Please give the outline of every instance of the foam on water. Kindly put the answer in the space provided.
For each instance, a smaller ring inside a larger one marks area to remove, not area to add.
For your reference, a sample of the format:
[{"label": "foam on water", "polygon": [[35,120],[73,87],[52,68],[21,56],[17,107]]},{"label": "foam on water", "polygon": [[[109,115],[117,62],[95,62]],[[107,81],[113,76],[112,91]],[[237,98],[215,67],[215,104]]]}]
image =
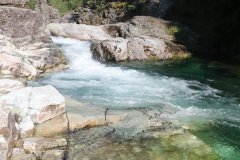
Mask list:
[{"label": "foam on water", "polygon": [[[234,131],[238,135],[239,123],[234,122],[240,122],[240,104],[232,97],[225,97],[223,92],[194,80],[188,80],[155,74],[150,74],[137,70],[116,66],[106,65],[96,61],[92,58],[90,50],[90,42],[76,40],[56,37],[52,39],[63,51],[70,61],[70,68],[62,72],[52,74],[32,83],[37,85],[50,84],[54,86],[65,95],[70,96],[83,102],[91,103],[100,107],[117,108],[160,107],[171,110],[171,114],[165,113],[161,115],[175,121],[176,120],[184,125],[189,122],[195,126],[208,127],[211,121],[216,123],[208,130],[204,131],[203,136],[207,137],[206,143],[210,142],[217,153],[227,159],[235,159],[232,157],[239,157],[240,151],[233,149],[231,142],[238,140],[238,137],[225,138],[223,142],[211,137],[213,137],[223,134],[217,132],[223,130],[224,135],[229,135]],[[238,125],[234,128],[230,123]],[[223,149],[228,153],[222,153]],[[229,140],[229,144],[224,143]],[[224,125],[225,120],[228,123]]]},{"label": "foam on water", "polygon": [[178,108],[183,112],[178,112],[175,117],[179,117],[179,115],[200,114],[200,112],[207,114],[214,112],[214,109],[218,109],[224,108],[225,99],[218,95],[222,92],[203,84],[202,84],[197,81],[192,81],[171,77],[156,75],[149,75],[143,72],[131,69],[106,65],[96,61],[92,58],[90,50],[90,42],[64,38],[55,37],[53,40],[63,51],[70,60],[70,69],[65,71],[48,76],[41,80],[40,83],[45,84],[51,84],[59,89],[64,94],[72,96],[77,99],[83,101],[104,107],[115,108],[151,107],[156,107],[162,105]]}]

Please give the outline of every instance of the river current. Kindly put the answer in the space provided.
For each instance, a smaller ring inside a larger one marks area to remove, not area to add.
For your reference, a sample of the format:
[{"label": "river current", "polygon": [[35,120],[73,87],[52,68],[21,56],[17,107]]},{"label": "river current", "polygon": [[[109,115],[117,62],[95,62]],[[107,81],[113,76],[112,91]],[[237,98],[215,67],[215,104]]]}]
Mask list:
[{"label": "river current", "polygon": [[59,46],[70,61],[70,68],[64,71],[52,74],[46,75],[42,78],[31,83],[34,85],[50,84],[54,86],[63,94],[74,98],[80,101],[89,103],[99,107],[112,108],[119,108],[160,107],[169,108],[175,111],[175,114],[171,114],[168,118],[172,120],[177,120],[178,122],[192,127],[192,133],[205,142],[214,149],[215,153],[224,159],[235,160],[240,160],[240,68],[238,67],[231,70],[231,67],[222,65],[215,62],[208,62],[198,59],[194,59],[178,62],[159,62],[149,63],[138,62],[115,64],[103,64],[93,59],[90,50],[90,42],[64,38],[54,37],[53,41]]}]

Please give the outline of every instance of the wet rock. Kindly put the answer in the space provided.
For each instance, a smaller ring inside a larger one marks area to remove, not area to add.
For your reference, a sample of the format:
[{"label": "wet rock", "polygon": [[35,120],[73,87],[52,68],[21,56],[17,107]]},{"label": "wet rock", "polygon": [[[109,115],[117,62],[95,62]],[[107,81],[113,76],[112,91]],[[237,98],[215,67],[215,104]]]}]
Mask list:
[{"label": "wet rock", "polygon": [[112,127],[113,127],[115,131],[114,134],[116,134],[124,138],[130,138],[136,136],[137,134],[147,130],[150,129],[150,124],[149,117],[148,117],[142,113],[136,110],[127,110],[125,111],[109,111],[109,114],[123,114],[120,112],[122,112],[128,115],[123,119],[117,122],[108,125]]},{"label": "wet rock", "polygon": [[0,79],[0,95],[5,94],[13,90],[18,89],[24,87],[24,84],[21,82],[16,80],[10,79]]},{"label": "wet rock", "polygon": [[68,120],[66,114],[67,113],[64,113],[49,120],[37,125],[36,128],[34,135],[34,136],[49,137],[55,137],[53,136],[64,134],[68,132]]},{"label": "wet rock", "polygon": [[108,118],[108,113],[105,117],[106,112],[107,113],[105,108],[101,108],[79,102],[75,100],[68,98],[67,98],[66,102],[66,106],[67,116],[69,123],[69,127],[70,131],[72,131],[77,130],[82,128],[98,126],[105,125],[109,123],[112,123],[117,121],[123,119],[125,115],[121,114],[111,114]]},{"label": "wet rock", "polygon": [[37,159],[39,157],[42,157],[43,153],[47,150],[55,148],[64,148],[67,144],[67,143],[66,139],[62,138],[46,138],[36,137],[33,137],[29,138],[23,139],[23,150],[24,148],[25,152],[35,154],[33,155],[37,155]]},{"label": "wet rock", "polygon": [[44,154],[43,153],[42,160],[63,160],[64,158],[64,151],[62,150],[50,150],[48,152],[47,150]]},{"label": "wet rock", "polygon": [[121,38],[117,38],[119,39],[110,40],[106,40],[98,42],[94,42],[91,46],[92,53],[94,58],[101,61],[105,62],[110,61],[115,61],[119,62],[120,61],[124,61],[129,60],[128,47],[128,40]]},{"label": "wet rock", "polygon": [[69,138],[68,136],[69,142],[68,152],[68,158],[71,159],[75,160],[76,159],[85,159],[83,158],[89,159],[89,157],[93,152],[98,150],[103,146],[107,145],[111,145],[115,141],[113,137],[112,139],[112,133],[114,133],[114,129],[112,127],[106,126],[100,126],[98,127],[97,127],[82,129],[78,131],[73,134],[69,134]]}]

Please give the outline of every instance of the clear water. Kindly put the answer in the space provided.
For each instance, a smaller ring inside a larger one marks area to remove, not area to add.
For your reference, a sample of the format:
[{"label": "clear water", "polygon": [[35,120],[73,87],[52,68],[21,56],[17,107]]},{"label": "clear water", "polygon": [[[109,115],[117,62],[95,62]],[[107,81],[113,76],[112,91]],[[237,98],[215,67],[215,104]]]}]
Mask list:
[{"label": "clear water", "polygon": [[134,63],[110,64],[106,65],[92,59],[90,51],[90,43],[85,41],[79,41],[71,39],[57,38],[53,38],[54,42],[59,46],[70,60],[70,68],[66,71],[44,76],[46,77],[31,83],[36,85],[43,84],[50,84],[56,87],[64,94],[84,102],[88,102],[100,107],[117,108],[159,107],[177,108],[179,111],[172,115],[168,115],[168,119],[177,120],[181,123],[192,126],[192,132],[212,147],[216,153],[225,159],[234,160],[240,159],[240,67],[232,69],[228,66],[220,64],[208,62],[196,59],[189,60],[182,62],[167,63],[167,62],[162,63],[158,62],[149,64],[136,62]]}]

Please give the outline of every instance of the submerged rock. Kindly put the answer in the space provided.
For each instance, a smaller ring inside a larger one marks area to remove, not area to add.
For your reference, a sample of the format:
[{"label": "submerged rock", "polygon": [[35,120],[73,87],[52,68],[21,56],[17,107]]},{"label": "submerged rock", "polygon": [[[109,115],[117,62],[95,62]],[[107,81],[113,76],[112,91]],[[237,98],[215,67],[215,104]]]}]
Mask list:
[{"label": "submerged rock", "polygon": [[105,108],[101,108],[79,102],[73,99],[67,98],[66,103],[67,108],[66,106],[67,117],[69,124],[69,130],[71,131],[75,131],[84,128],[88,127],[92,127],[104,125],[115,122],[124,118],[125,118],[126,115],[118,114],[113,114],[108,116],[107,111]]}]

